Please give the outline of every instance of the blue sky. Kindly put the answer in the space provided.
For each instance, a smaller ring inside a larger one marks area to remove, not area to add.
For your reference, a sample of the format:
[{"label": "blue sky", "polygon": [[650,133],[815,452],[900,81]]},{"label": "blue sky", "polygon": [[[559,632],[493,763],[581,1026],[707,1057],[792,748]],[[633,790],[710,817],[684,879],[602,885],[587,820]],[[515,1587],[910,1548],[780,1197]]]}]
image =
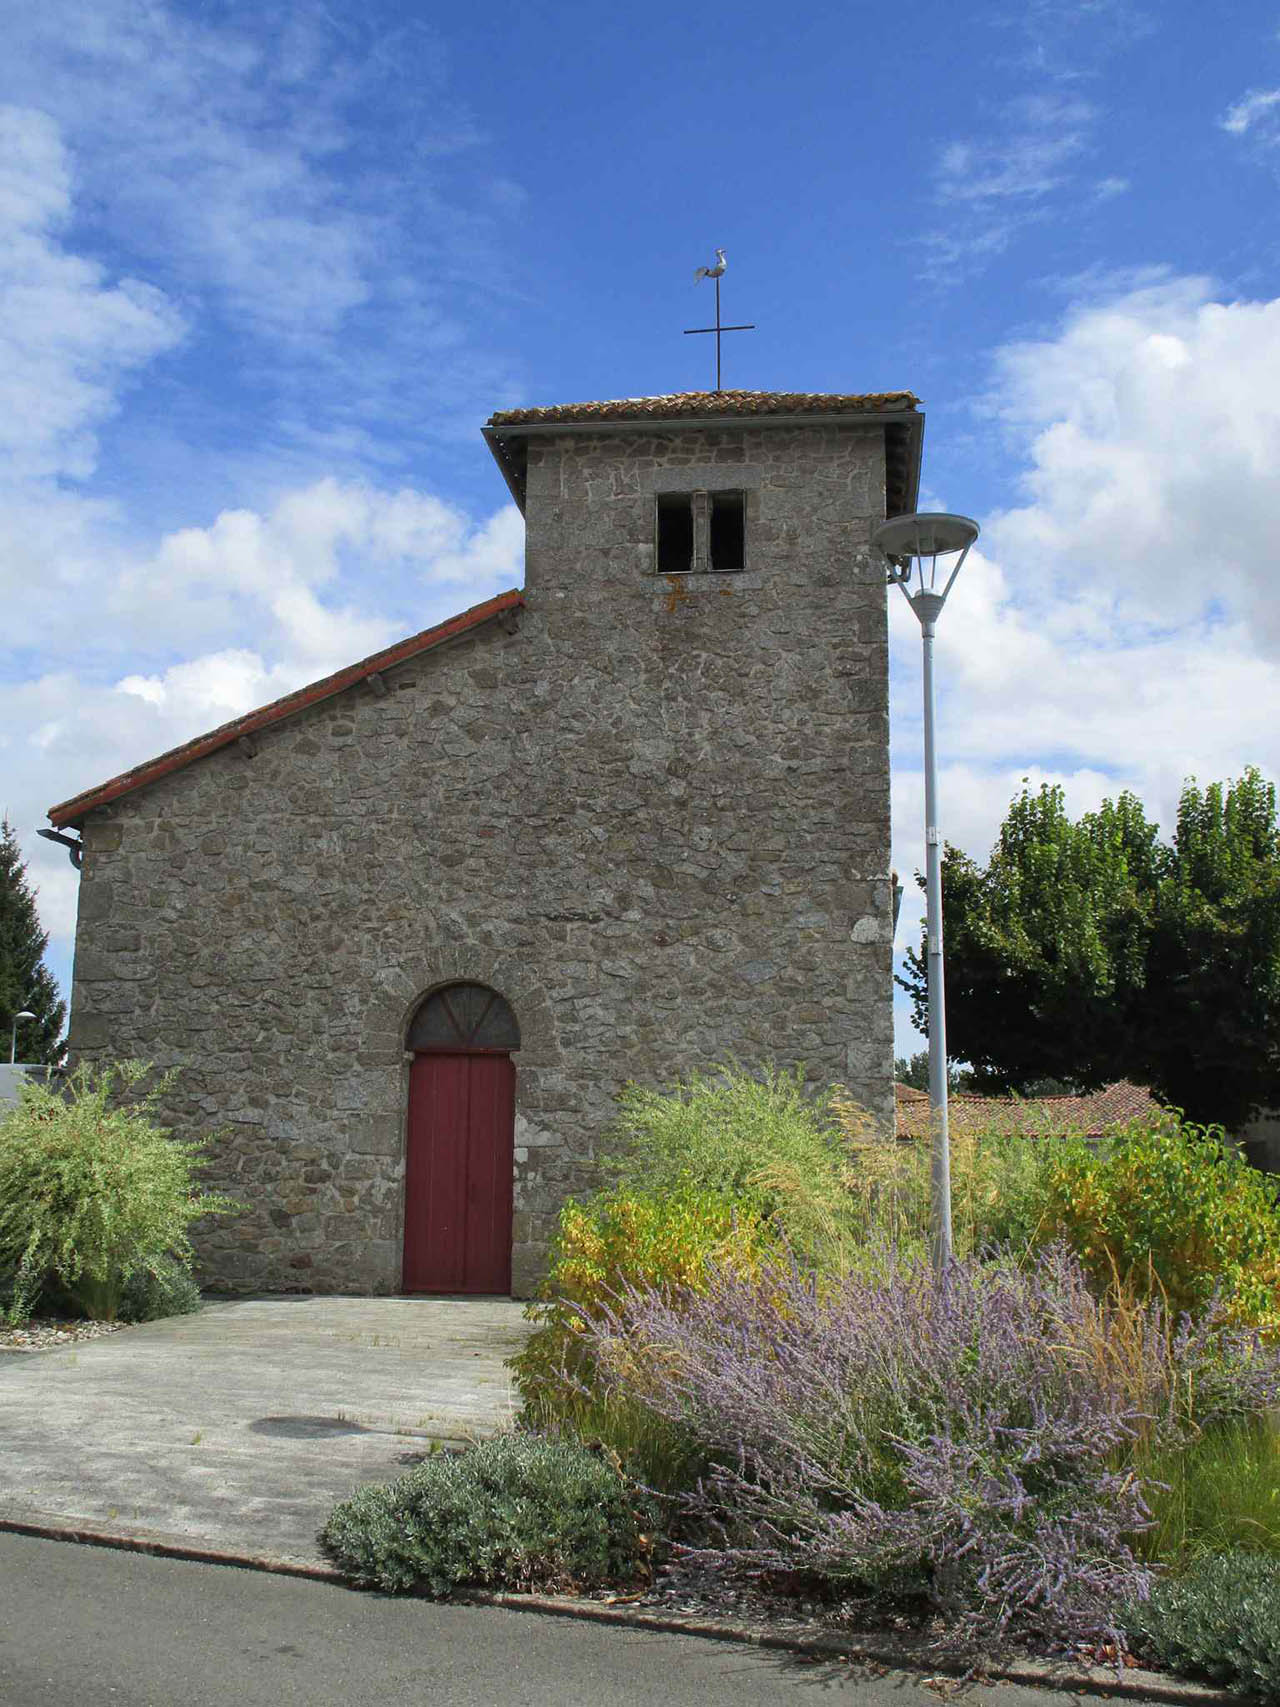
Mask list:
[{"label": "blue sky", "polygon": [[[64,982],[75,909],[75,874],[35,833],[51,802],[520,579],[521,530],[477,429],[495,407],[698,388],[710,383],[708,342],[682,336],[710,307],[691,270],[726,247],[725,314],[760,327],[726,342],[726,385],[795,390],[914,389],[927,406],[925,503],[972,513],[985,530],[942,622],[944,829],[981,856],[1021,778],[1062,780],[1077,811],[1127,785],[1167,822],[1183,777],[1280,771],[1280,598],[1271,561],[1280,538],[1280,7],[1037,0],[1024,4],[652,5],[635,14],[594,4],[284,5],[45,0],[7,8],[0,80],[0,576],[8,622],[0,668],[0,799],[21,835]],[[918,631],[894,609],[895,861],[905,874],[919,862]],[[911,897],[899,940],[917,930]]]}]

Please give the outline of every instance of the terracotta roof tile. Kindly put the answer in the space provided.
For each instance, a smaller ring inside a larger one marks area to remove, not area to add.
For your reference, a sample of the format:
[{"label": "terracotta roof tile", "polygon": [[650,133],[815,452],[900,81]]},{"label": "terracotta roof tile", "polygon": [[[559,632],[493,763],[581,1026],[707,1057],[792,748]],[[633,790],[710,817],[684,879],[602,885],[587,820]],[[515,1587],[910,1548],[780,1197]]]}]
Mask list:
[{"label": "terracotta roof tile", "polygon": [[[952,1093],[948,1099],[949,1128],[956,1134],[998,1133],[1027,1136],[1074,1133],[1094,1138],[1131,1120],[1155,1113],[1160,1106],[1146,1089],[1121,1080],[1089,1095],[1023,1099],[1015,1097],[987,1097],[966,1093]],[[929,1100],[926,1094],[901,1084],[895,1084],[897,1136],[905,1138],[925,1138],[929,1131]]]},{"label": "terracotta roof tile", "polygon": [[76,824],[90,811],[175,772],[201,758],[410,659],[524,604],[523,593],[517,589],[508,591],[322,679],[244,715],[51,808],[47,815],[57,829]]},{"label": "terracotta roof tile", "polygon": [[487,424],[492,428],[508,428],[526,425],[601,421],[618,421],[707,416],[793,414],[834,414],[915,410],[919,400],[909,391],[868,394],[821,394],[753,391],[724,391],[716,392],[693,392],[510,410],[495,413]]}]

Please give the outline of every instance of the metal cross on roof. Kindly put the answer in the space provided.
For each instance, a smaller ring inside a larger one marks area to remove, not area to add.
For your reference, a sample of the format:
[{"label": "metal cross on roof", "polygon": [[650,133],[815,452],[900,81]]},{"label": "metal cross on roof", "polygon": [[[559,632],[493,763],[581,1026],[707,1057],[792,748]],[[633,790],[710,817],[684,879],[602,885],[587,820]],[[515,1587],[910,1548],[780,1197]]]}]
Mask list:
[{"label": "metal cross on roof", "polygon": [[721,377],[721,336],[723,332],[756,329],[754,323],[726,326],[721,324],[720,280],[727,267],[724,249],[716,248],[717,261],[712,267],[699,267],[695,274],[695,284],[705,278],[713,279],[715,289],[715,325],[711,327],[686,329],[684,335],[715,334],[716,372],[715,390],[718,394],[722,390]]}]

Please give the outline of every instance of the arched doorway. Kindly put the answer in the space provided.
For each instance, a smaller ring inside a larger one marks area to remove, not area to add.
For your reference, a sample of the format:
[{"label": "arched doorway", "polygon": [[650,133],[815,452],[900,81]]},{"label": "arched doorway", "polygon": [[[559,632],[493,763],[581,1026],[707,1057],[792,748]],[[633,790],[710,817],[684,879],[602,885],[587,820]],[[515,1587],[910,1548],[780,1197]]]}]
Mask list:
[{"label": "arched doorway", "polygon": [[519,1028],[510,1006],[497,992],[477,984],[455,984],[435,992],[420,1005],[410,1024],[406,1046],[414,1053],[410,1079],[406,1164],[403,1289],[412,1293],[511,1294],[515,1066],[510,1056],[520,1045]]}]

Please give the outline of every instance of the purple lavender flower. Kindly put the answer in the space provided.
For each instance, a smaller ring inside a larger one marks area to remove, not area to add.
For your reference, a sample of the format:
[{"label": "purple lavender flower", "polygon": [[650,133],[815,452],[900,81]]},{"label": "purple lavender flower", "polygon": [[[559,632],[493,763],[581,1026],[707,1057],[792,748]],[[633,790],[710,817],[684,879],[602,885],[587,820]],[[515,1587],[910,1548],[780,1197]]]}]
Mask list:
[{"label": "purple lavender flower", "polygon": [[[1061,1642],[1120,1641],[1115,1609],[1149,1594],[1150,1577],[1125,1540],[1149,1523],[1137,1476],[1123,1468],[1134,1440],[1142,1431],[1174,1434],[1213,1418],[1259,1407],[1280,1395],[1280,1358],[1211,1313],[1201,1324],[1171,1325],[1158,1302],[1130,1308],[1123,1357],[1107,1346],[1108,1321],[1073,1258],[1052,1250],[1028,1271],[957,1262],[939,1286],[925,1267],[887,1262],[875,1273],[821,1280],[795,1266],[771,1268],[755,1279],[720,1271],[705,1292],[663,1297],[656,1289],[632,1290],[586,1326],[605,1380],[682,1430],[713,1466],[686,1502],[690,1513],[721,1536],[704,1554],[728,1566],[813,1575],[841,1592],[922,1603],[948,1618],[952,1641],[989,1641],[1018,1633]],[[1195,1389],[1205,1410],[1192,1419],[1177,1397]]]}]

